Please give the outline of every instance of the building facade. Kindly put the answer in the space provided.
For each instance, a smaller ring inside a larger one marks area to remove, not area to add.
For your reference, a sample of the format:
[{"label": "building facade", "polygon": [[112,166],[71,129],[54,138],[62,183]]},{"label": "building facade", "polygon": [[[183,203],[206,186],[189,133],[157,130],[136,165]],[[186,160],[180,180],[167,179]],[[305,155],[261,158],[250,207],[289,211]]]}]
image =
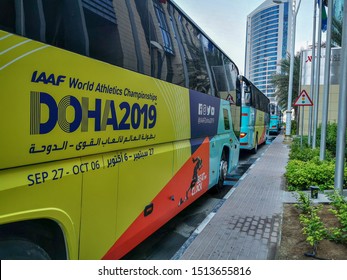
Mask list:
[{"label": "building facade", "polygon": [[289,1],[285,0],[283,4],[277,4],[270,0],[266,0],[261,5],[248,15],[247,20],[246,50],[245,59],[245,74],[263,93],[267,95],[271,102],[275,102],[275,89],[271,83],[271,76],[280,70],[278,66],[278,62],[287,56],[287,52],[289,52],[290,42],[290,28],[291,24],[290,11],[290,5]]},{"label": "building facade", "polygon": [[[338,117],[339,91],[340,78],[341,56],[341,47],[335,47],[331,49],[330,76],[329,96],[328,103],[328,122],[333,123],[337,123]],[[313,98],[310,93],[311,93],[311,80],[312,58],[312,49],[302,50],[301,70],[300,87],[301,91],[305,90],[308,96],[313,100]],[[320,69],[319,90],[318,107],[318,122],[317,120],[318,127],[321,125],[322,121],[323,104],[324,80],[325,58],[326,54],[326,48],[321,48]],[[299,133],[304,135],[308,135],[310,108],[309,106],[301,106],[300,111],[300,115],[303,120],[303,127],[300,124]],[[314,103],[313,106],[317,106]]]}]

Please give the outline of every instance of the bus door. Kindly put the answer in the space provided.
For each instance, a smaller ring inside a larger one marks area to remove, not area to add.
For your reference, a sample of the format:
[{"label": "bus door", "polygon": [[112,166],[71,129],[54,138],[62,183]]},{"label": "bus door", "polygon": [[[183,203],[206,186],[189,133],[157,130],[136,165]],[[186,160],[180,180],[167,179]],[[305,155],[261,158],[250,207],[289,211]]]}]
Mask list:
[{"label": "bus door", "polygon": [[73,173],[80,173],[83,177],[82,206],[80,244],[80,259],[101,259],[104,255],[114,243],[116,239],[116,233],[117,223],[116,215],[118,196],[119,169],[122,159],[122,152],[113,152],[99,155],[83,157],[80,165],[74,167]]}]

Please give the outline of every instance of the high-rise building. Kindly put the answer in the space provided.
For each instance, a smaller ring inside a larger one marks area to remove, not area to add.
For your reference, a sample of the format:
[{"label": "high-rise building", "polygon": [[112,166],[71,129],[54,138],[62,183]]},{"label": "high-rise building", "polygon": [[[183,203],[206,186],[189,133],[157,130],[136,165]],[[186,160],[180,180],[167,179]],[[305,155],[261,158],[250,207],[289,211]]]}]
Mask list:
[{"label": "high-rise building", "polygon": [[283,0],[284,4],[277,4],[270,0],[266,0],[261,5],[248,15],[247,20],[246,50],[245,59],[245,75],[265,94],[269,97],[270,101],[275,101],[275,90],[271,82],[271,76],[279,70],[278,62],[286,57],[290,47],[290,28],[291,24],[290,11],[290,1]]}]

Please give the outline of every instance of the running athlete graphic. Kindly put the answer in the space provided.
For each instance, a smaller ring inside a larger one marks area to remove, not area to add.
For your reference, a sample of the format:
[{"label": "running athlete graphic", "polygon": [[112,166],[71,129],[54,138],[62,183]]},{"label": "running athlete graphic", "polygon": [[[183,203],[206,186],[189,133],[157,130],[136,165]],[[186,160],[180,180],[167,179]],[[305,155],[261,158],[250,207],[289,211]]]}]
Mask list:
[{"label": "running athlete graphic", "polygon": [[184,201],[181,197],[179,204],[180,205],[188,199],[189,192],[193,192],[192,191],[198,180],[198,172],[202,167],[202,159],[199,157],[195,158],[192,158],[193,163],[195,163],[195,167],[194,168],[192,180],[189,188],[187,189],[185,198]]}]

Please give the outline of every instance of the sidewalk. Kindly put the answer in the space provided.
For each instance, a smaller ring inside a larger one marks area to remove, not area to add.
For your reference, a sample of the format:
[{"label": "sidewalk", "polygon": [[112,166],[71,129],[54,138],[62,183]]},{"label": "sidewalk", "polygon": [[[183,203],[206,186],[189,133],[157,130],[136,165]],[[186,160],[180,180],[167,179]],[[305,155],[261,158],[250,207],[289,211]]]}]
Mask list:
[{"label": "sidewalk", "polygon": [[283,202],[287,197],[284,188],[283,176],[288,159],[289,147],[283,143],[283,135],[279,135],[272,143],[262,156],[255,162],[232,190],[230,197],[228,197],[216,213],[212,213],[202,226],[193,234],[176,254],[173,259],[194,260],[202,259],[225,260],[263,260],[275,258],[276,248],[280,238],[281,222],[283,207]]}]

